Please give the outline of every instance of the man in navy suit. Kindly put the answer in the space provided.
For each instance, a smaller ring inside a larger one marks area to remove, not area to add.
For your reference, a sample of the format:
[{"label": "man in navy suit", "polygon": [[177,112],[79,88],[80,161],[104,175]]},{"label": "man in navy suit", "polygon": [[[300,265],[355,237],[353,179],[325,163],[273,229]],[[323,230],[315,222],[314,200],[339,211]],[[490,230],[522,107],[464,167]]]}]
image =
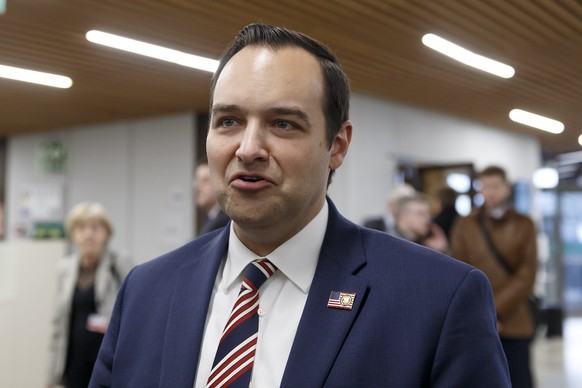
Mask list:
[{"label": "man in navy suit", "polygon": [[340,215],[326,193],[332,174],[343,163],[352,137],[352,125],[348,118],[349,84],[340,64],[328,48],[300,33],[263,25],[245,26],[223,56],[211,84],[211,117],[206,149],[212,178],[220,205],[233,221],[227,227],[211,232],[174,251],[135,268],[124,281],[93,374],[90,387],[205,387],[222,333],[241,285],[243,267],[257,258],[266,258],[279,269],[260,287],[256,352],[250,373],[252,387],[510,387],[508,371],[498,336],[490,284],[482,273],[468,265],[431,250],[379,232],[357,226]]}]

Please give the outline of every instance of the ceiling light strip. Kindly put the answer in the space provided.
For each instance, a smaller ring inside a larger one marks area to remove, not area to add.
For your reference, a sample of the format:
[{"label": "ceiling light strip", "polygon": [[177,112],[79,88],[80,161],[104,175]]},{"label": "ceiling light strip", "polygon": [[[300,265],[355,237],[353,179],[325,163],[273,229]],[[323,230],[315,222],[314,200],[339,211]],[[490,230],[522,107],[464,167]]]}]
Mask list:
[{"label": "ceiling light strip", "polygon": [[526,111],[519,109],[512,109],[509,114],[510,119],[516,122],[539,129],[545,131],[556,134],[562,133],[565,127],[563,123],[559,121],[536,114]]},{"label": "ceiling light strip", "polygon": [[210,72],[216,71],[219,61],[211,59],[152,44],[120,36],[96,30],[92,30],[86,33],[86,39],[94,43],[146,56],[180,65]]},{"label": "ceiling light strip", "polygon": [[515,72],[514,68],[510,66],[486,57],[472,52],[464,48],[442,38],[434,34],[427,34],[422,37],[422,43],[426,46],[443,54],[464,64],[503,78],[510,78],[514,76]]},{"label": "ceiling light strip", "polygon": [[36,71],[20,68],[3,65],[0,65],[0,77],[20,81],[32,83],[64,89],[71,87],[73,83],[72,79],[68,77],[54,74]]}]

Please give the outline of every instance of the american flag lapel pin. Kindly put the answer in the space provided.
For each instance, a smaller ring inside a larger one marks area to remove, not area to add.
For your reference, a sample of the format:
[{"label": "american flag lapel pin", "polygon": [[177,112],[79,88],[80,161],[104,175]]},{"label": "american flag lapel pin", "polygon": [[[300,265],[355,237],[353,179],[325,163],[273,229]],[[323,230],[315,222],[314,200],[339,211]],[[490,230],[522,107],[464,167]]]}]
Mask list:
[{"label": "american flag lapel pin", "polygon": [[356,293],[352,292],[332,291],[328,300],[327,307],[340,309],[351,310],[355,299]]}]

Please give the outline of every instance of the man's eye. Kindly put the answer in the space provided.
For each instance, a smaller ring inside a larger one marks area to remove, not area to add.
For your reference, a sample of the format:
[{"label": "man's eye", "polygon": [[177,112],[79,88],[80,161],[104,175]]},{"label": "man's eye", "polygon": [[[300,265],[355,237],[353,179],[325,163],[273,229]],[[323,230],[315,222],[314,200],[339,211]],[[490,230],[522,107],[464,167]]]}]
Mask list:
[{"label": "man's eye", "polygon": [[236,121],[234,119],[230,118],[226,118],[221,120],[222,121],[222,125],[228,127],[232,126],[236,124]]},{"label": "man's eye", "polygon": [[277,128],[284,129],[289,129],[294,128],[294,125],[293,125],[287,121],[282,120],[278,120],[274,123]]}]

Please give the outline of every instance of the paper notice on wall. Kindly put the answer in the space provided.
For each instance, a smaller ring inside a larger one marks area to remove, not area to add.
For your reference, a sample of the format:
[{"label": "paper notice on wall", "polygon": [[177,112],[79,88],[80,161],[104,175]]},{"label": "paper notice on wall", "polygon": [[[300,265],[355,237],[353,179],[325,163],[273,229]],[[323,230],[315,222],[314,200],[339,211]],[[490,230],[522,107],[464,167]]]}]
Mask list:
[{"label": "paper notice on wall", "polygon": [[19,216],[30,219],[34,221],[49,221],[62,220],[63,216],[63,189],[61,185],[53,184],[23,184],[20,188],[18,195]]},{"label": "paper notice on wall", "polygon": [[17,213],[15,227],[15,232],[18,237],[32,237],[32,230],[35,224],[41,222],[62,222],[64,215],[64,197],[62,184],[21,184],[17,193],[17,199],[16,203],[17,209]]}]

